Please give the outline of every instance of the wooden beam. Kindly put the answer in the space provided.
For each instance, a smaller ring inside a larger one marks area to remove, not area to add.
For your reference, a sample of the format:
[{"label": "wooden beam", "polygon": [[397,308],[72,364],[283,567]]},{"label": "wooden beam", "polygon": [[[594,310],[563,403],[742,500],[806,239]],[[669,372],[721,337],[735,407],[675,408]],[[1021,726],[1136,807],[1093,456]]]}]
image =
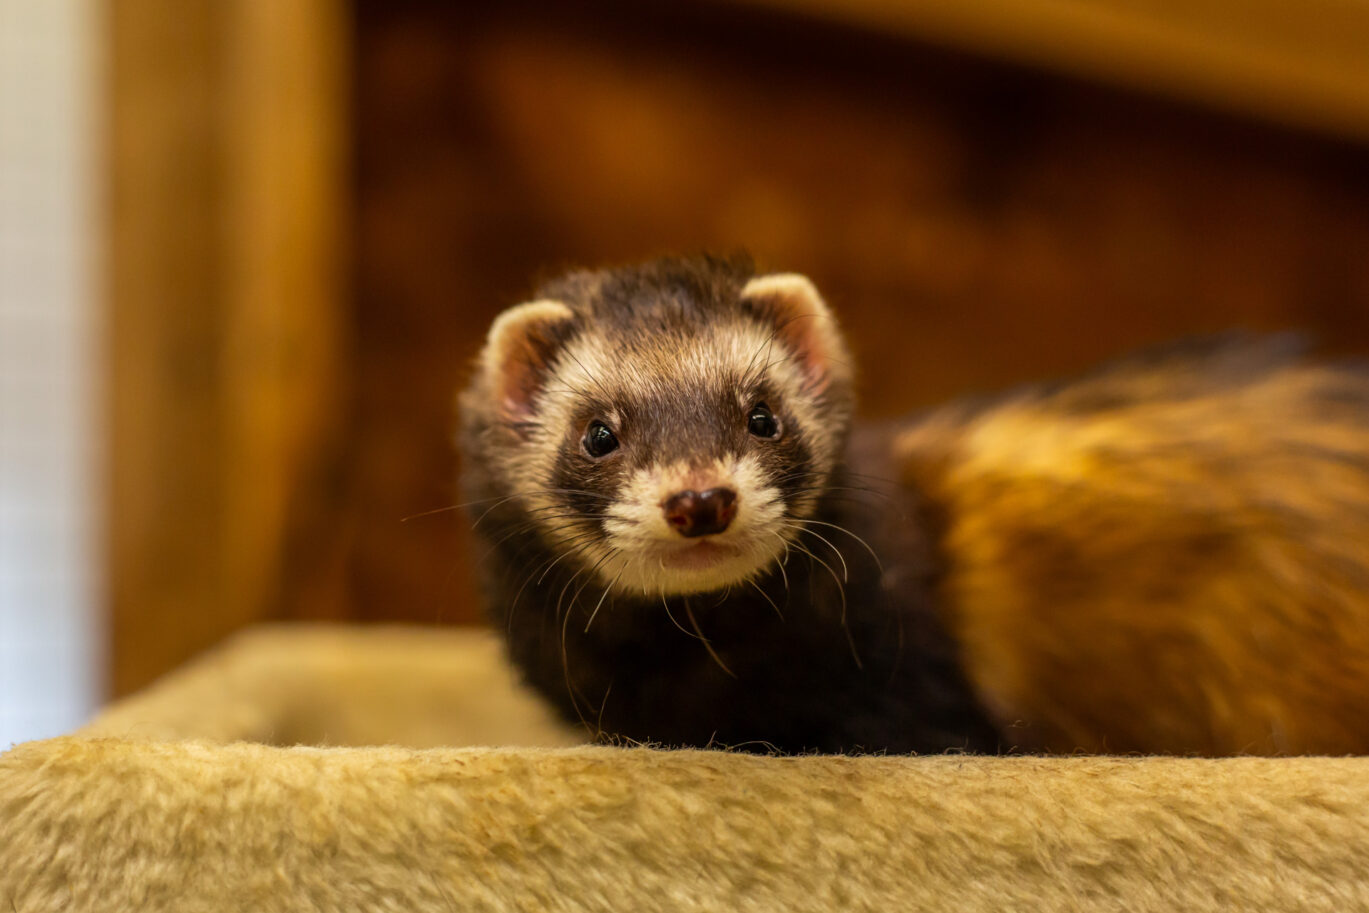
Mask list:
[{"label": "wooden beam", "polygon": [[334,419],[340,346],[340,233],[345,209],[346,15],[342,0],[111,0],[109,11],[109,400],[108,543],[112,689],[117,695],[136,688],[233,629],[270,613],[292,492],[318,456],[320,436]]},{"label": "wooden beam", "polygon": [[1355,0],[1239,0],[933,0],[926,2],[890,0],[740,0],[747,3],[890,32],[1151,92],[1195,101],[1287,124],[1369,140],[1369,5]]}]

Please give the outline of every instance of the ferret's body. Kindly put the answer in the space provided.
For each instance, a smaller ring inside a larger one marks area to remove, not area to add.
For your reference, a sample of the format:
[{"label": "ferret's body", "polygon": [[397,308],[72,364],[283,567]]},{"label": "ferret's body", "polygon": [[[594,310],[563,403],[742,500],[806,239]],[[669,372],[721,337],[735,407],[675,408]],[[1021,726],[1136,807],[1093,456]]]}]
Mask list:
[{"label": "ferret's body", "polygon": [[[726,593],[653,595],[607,592],[603,581],[586,580],[582,567],[549,566],[561,553],[532,530],[499,543],[485,560],[493,624],[507,633],[512,657],[530,681],[570,719],[583,721],[594,733],[668,745],[746,746],[760,750],[934,752],[950,747],[993,752],[1001,743],[960,669],[959,656],[931,602],[933,564],[928,542],[913,519],[919,506],[893,489],[836,477],[834,493],[816,511],[817,532],[839,546],[846,566],[817,538],[802,543],[815,557],[792,551],[786,564]],[[518,507],[499,505],[480,523],[495,541],[524,522]],[[852,536],[859,536],[880,551],[881,570]]]},{"label": "ferret's body", "polygon": [[1009,396],[974,418],[948,408],[907,429],[894,445],[903,480],[937,505],[944,522],[939,537],[944,572],[937,598],[976,689],[999,724],[1014,724],[1011,742],[1030,749],[1230,754],[1369,753],[1369,371],[1307,363],[1287,341],[1216,343],[1125,363],[1071,384]]},{"label": "ferret's body", "polygon": [[849,429],[852,400],[843,344],[822,301],[801,276],[752,276],[745,265],[698,259],[571,276],[500,318],[462,407],[467,490],[489,551],[484,561],[491,611],[524,675],[568,716],[607,736],[674,745],[728,745],[792,751],[1088,750],[1217,754],[1369,752],[1369,372],[1308,364],[1277,343],[1221,342],[1121,364],[1072,384],[1026,389],[990,402],[954,405],[899,424]]}]

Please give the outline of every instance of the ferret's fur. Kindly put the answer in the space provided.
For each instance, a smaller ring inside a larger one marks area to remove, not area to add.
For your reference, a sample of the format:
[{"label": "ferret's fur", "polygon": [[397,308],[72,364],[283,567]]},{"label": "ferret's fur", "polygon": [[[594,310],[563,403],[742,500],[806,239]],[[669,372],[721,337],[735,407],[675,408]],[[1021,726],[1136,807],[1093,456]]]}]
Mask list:
[{"label": "ferret's fur", "polygon": [[[793,274],[756,276],[747,262],[697,258],[565,276],[496,320],[472,382],[461,398],[465,487],[488,552],[482,561],[492,618],[508,635],[511,655],[529,680],[566,714],[606,736],[674,745],[730,745],[789,751],[1126,751],[1218,754],[1369,752],[1369,371],[1311,363],[1287,340],[1229,339],[1185,346],[1124,362],[1069,384],[1033,387],[989,401],[956,404],[898,424],[852,428],[851,367],[837,324],[811,283]],[[737,492],[736,518],[719,534],[686,540],[664,520],[662,507],[674,492],[721,487]],[[775,412],[781,432],[771,440],[748,432],[748,414],[762,401]],[[613,430],[619,449],[591,457],[584,439],[596,421]]]}]

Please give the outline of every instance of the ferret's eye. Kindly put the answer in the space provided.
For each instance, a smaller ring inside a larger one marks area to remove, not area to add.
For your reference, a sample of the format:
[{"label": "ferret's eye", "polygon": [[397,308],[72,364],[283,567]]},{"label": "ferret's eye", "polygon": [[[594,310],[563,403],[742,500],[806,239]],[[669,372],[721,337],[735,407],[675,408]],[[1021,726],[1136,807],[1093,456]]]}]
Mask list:
[{"label": "ferret's eye", "polygon": [[603,422],[595,421],[590,425],[582,442],[585,450],[591,457],[598,458],[604,457],[619,447],[619,441],[613,433]]},{"label": "ferret's eye", "polygon": [[748,419],[748,432],[754,436],[769,439],[777,438],[780,433],[780,423],[765,403],[761,402],[756,404],[751,410]]}]

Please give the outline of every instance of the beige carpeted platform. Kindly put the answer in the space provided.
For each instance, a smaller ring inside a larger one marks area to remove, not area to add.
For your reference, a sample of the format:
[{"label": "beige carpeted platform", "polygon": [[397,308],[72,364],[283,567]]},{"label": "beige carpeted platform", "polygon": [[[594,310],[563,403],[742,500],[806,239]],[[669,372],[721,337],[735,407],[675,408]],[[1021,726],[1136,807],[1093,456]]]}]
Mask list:
[{"label": "beige carpeted platform", "polygon": [[1042,910],[1325,911],[1369,910],[1369,759],[849,758],[783,758],[575,746],[578,734],[551,721],[534,699],[516,689],[493,640],[482,632],[306,628],[258,630],[119,706],[73,737],[21,745],[0,757],[0,911],[97,910],[551,910]]}]

